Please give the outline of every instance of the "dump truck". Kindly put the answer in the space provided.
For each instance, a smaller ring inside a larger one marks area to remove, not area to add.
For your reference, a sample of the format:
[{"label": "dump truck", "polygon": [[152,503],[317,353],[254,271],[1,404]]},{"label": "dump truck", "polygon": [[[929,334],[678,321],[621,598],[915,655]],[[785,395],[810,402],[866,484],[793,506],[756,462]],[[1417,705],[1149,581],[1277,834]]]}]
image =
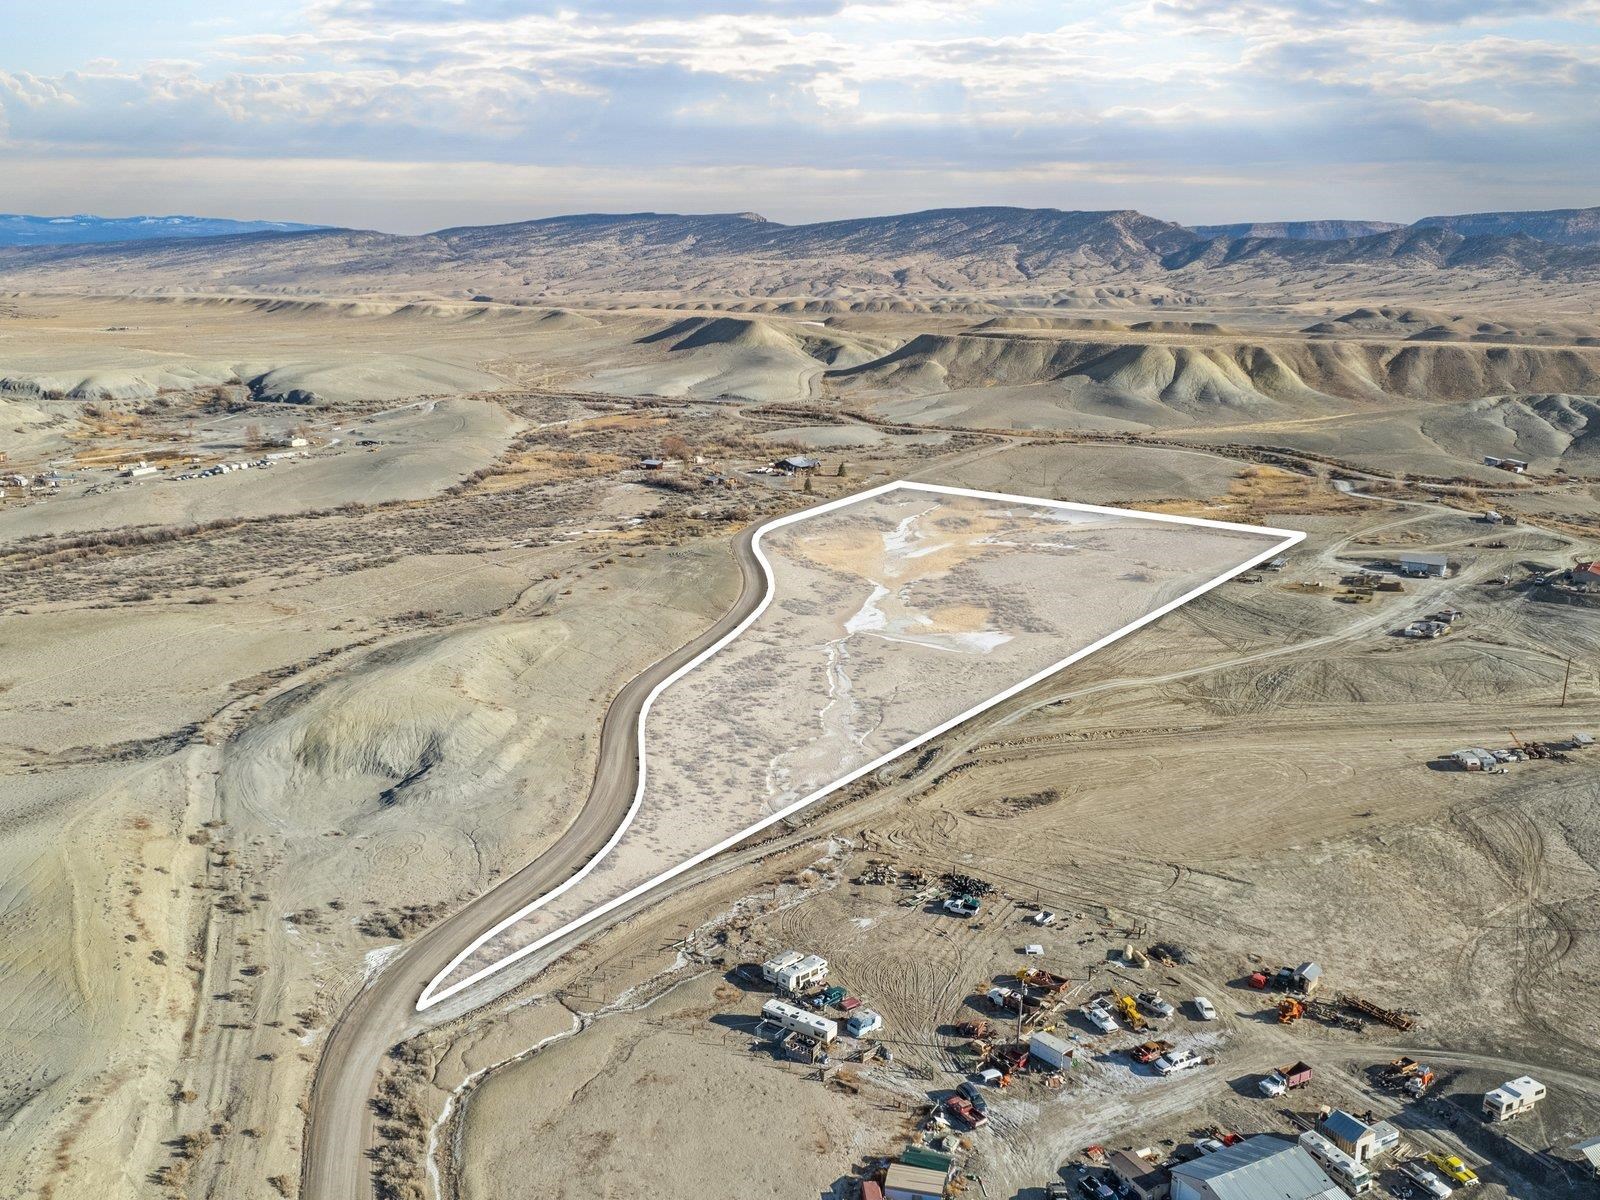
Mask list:
[{"label": "dump truck", "polygon": [[989,1004],[998,1009],[1004,1009],[1020,1013],[1023,1007],[1023,998],[1017,993],[1011,989],[999,986],[990,988],[986,994]]},{"label": "dump truck", "polygon": [[1266,1096],[1275,1097],[1308,1084],[1312,1078],[1312,1068],[1304,1062],[1298,1062],[1278,1068],[1258,1082],[1258,1088]]}]

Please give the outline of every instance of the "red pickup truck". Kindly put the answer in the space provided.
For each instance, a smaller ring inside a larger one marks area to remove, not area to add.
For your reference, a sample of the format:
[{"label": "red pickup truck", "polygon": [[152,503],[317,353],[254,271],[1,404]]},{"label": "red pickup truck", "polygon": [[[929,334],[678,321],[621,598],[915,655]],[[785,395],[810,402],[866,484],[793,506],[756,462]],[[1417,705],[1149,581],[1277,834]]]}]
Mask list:
[{"label": "red pickup truck", "polygon": [[963,1096],[953,1095],[944,1101],[945,1109],[970,1128],[976,1129],[987,1123],[987,1116],[977,1111],[970,1101]]}]

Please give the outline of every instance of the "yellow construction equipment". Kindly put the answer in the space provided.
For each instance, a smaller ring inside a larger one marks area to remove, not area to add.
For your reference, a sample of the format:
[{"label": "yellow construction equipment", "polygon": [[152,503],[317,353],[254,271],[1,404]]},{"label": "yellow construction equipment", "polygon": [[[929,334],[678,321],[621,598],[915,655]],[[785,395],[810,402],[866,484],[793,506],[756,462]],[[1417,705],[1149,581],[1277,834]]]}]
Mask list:
[{"label": "yellow construction equipment", "polygon": [[1132,996],[1124,994],[1119,996],[1116,1003],[1121,1017],[1131,1030],[1137,1031],[1142,1030],[1146,1027],[1147,1023],[1139,1009],[1136,1000]]}]

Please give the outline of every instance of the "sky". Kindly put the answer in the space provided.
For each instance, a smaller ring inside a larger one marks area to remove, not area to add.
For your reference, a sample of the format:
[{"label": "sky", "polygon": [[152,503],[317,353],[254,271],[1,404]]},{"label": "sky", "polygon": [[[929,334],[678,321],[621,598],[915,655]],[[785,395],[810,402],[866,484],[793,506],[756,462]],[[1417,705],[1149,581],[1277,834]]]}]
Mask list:
[{"label": "sky", "polygon": [[1401,220],[1437,213],[1600,204],[1600,0],[665,0],[159,0],[0,0],[0,210],[38,213],[171,214],[307,221],[407,232],[586,211],[755,211],[787,223],[969,204],[1135,209],[1185,223],[1340,217]]}]

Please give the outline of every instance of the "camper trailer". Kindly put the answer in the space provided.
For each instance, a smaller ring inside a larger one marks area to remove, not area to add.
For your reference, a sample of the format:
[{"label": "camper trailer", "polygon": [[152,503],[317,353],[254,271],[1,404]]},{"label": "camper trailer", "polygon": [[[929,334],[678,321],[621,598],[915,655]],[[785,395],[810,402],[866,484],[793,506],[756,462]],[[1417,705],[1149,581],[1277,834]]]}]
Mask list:
[{"label": "camper trailer", "polygon": [[1532,1110],[1547,1094],[1547,1088],[1532,1077],[1524,1076],[1508,1082],[1484,1095],[1483,1110],[1485,1118],[1492,1122],[1505,1121]]}]

